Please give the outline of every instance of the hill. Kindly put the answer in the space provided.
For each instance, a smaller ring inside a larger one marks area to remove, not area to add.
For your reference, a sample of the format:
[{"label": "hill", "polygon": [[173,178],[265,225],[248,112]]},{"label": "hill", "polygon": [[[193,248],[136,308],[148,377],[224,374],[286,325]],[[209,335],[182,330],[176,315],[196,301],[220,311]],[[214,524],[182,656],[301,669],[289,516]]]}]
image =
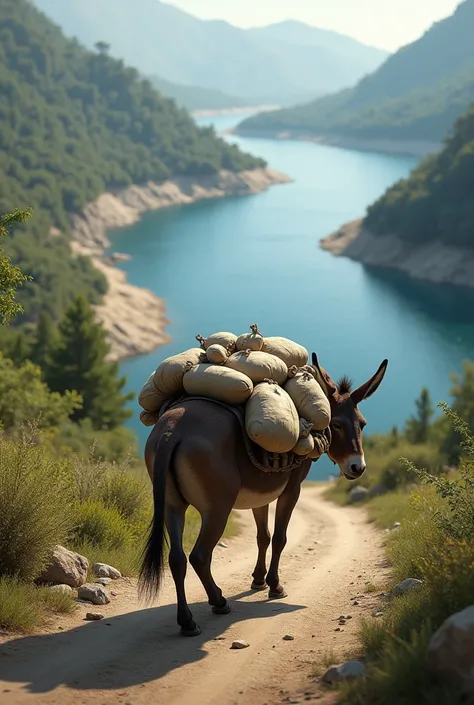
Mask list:
[{"label": "hill", "polygon": [[179,106],[184,108],[191,112],[199,110],[217,110],[238,107],[244,107],[248,106],[249,101],[239,97],[234,97],[219,90],[215,90],[198,86],[190,86],[172,83],[163,79],[158,76],[150,76],[149,80],[157,90],[165,96],[174,99]]},{"label": "hill", "polygon": [[78,292],[84,292],[92,304],[96,303],[107,288],[104,277],[92,267],[87,257],[72,258],[65,233],[69,231],[71,214],[80,213],[85,205],[107,190],[116,190],[151,180],[157,182],[172,176],[213,175],[223,169],[235,172],[264,165],[262,160],[246,155],[217,137],[211,128],[199,129],[185,110],[179,109],[173,101],[163,98],[148,81],[141,80],[137,71],[108,56],[104,46],[96,53],[86,51],[77,41],[66,39],[58,28],[26,0],[2,0],[0,7],[0,80],[2,87],[0,98],[0,213],[10,212],[13,207],[33,207],[34,219],[16,231],[9,248],[12,259],[35,279],[21,289],[19,297],[31,321],[35,321],[40,311],[47,310],[56,320]]},{"label": "hill", "polygon": [[[54,0],[35,0],[38,7],[44,11],[71,36],[75,36],[91,49],[99,39],[110,43],[113,54],[124,59],[145,75],[156,75],[174,83],[217,90],[242,98],[248,104],[288,104],[348,86],[378,66],[387,57],[387,52],[367,46],[345,37],[295,23],[287,23],[257,30],[243,30],[222,21],[203,21],[171,5],[155,0],[114,0],[112,22],[109,4],[92,0],[69,0],[65,3]],[[299,41],[303,32],[308,35],[304,42]]]},{"label": "hill", "polygon": [[363,79],[353,88],[316,100],[309,104],[256,116],[241,123],[237,130],[240,134],[289,131],[306,136],[345,137],[364,139],[421,140],[442,141],[456,118],[460,116],[474,99],[474,51],[472,41],[474,29],[474,0],[465,0],[450,17],[434,25],[418,40],[390,56],[378,70]]}]

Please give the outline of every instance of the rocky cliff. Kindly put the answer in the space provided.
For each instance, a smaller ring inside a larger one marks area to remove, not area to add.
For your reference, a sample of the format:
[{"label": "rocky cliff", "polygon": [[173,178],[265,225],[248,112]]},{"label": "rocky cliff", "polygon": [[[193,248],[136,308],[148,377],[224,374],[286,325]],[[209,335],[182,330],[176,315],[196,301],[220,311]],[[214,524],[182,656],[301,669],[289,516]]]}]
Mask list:
[{"label": "rocky cliff", "polygon": [[413,278],[440,284],[446,284],[474,288],[474,252],[465,248],[450,247],[436,241],[420,246],[414,246],[394,235],[376,236],[363,227],[363,219],[344,224],[340,229],[320,242],[322,248],[338,256],[345,256],[369,266],[399,270]]}]

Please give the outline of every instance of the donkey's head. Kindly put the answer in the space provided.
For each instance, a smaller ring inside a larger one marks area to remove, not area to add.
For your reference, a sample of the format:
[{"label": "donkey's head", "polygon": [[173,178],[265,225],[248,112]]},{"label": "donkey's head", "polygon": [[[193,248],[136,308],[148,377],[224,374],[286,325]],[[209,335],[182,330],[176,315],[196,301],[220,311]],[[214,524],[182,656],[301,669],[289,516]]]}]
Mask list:
[{"label": "donkey's head", "polygon": [[358,478],[365,472],[366,466],[362,444],[362,431],[367,423],[357,406],[364,400],[373,395],[383,380],[389,360],[384,360],[375,374],[367,382],[356,389],[352,389],[352,384],[349,378],[344,377],[336,384],[327,373],[319,364],[316,354],[312,353],[312,365],[319,383],[328,397],[331,408],[331,429],[332,439],[328,454],[329,458],[338,465],[343,475],[350,480],[354,480]]}]

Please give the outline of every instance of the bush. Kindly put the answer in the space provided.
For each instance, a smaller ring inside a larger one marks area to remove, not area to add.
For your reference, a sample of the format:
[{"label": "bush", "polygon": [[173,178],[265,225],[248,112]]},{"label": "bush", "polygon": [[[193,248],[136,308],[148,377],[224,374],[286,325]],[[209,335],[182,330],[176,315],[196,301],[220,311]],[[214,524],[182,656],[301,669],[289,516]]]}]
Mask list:
[{"label": "bush", "polygon": [[30,631],[45,622],[49,614],[70,613],[77,607],[73,595],[58,593],[47,588],[38,588],[30,583],[24,583],[12,578],[0,577],[0,629],[8,631]]},{"label": "bush", "polygon": [[129,525],[116,507],[108,507],[100,500],[88,499],[76,507],[74,515],[74,527],[72,539],[74,544],[87,542],[96,547],[102,547],[116,549],[121,549],[132,541],[133,536]]},{"label": "bush", "polygon": [[151,493],[145,482],[137,477],[128,469],[124,467],[111,468],[106,474],[100,492],[100,496],[102,501],[106,507],[115,507],[125,519],[136,520],[145,509],[151,508]]},{"label": "bush", "polygon": [[66,538],[72,525],[72,486],[70,469],[64,461],[55,459],[41,446],[34,445],[32,438],[36,433],[32,430],[30,436],[25,432],[19,441],[13,442],[0,435],[0,576],[16,577],[22,580],[34,580],[42,570],[52,547]]}]

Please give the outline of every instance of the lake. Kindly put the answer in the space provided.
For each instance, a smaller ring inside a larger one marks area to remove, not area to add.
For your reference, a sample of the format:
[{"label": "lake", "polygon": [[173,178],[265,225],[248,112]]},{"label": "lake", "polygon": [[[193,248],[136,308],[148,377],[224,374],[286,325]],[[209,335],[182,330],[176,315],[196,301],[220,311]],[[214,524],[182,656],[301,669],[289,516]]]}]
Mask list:
[{"label": "lake", "polygon": [[[417,160],[409,156],[360,152],[301,142],[227,137],[243,149],[265,158],[271,166],[289,175],[294,181],[259,195],[210,201],[149,213],[140,223],[112,234],[113,249],[130,254],[133,260],[119,265],[126,270],[131,283],[151,289],[166,300],[172,342],[151,354],[121,363],[121,371],[128,377],[128,389],[137,391],[163,358],[193,346],[195,334],[207,335],[222,329],[242,333],[255,321],[264,334],[289,336],[318,354],[321,363],[334,378],[348,373],[359,385],[372,375],[385,357],[390,359],[387,375],[379,391],[361,407],[368,421],[367,433],[387,431],[395,425],[401,425],[413,411],[413,403],[423,385],[429,387],[435,402],[449,399],[450,371],[461,369],[463,358],[474,358],[474,293],[411,281],[402,275],[368,269],[345,258],[336,258],[318,248],[318,241],[343,223],[362,215],[368,205],[415,166]],[[218,130],[226,130],[242,119],[233,115],[201,120],[202,125],[212,122]],[[325,458],[313,465],[312,479],[327,476],[334,466]],[[135,415],[130,423],[143,444],[149,432],[138,420],[138,405],[134,404]]]}]

